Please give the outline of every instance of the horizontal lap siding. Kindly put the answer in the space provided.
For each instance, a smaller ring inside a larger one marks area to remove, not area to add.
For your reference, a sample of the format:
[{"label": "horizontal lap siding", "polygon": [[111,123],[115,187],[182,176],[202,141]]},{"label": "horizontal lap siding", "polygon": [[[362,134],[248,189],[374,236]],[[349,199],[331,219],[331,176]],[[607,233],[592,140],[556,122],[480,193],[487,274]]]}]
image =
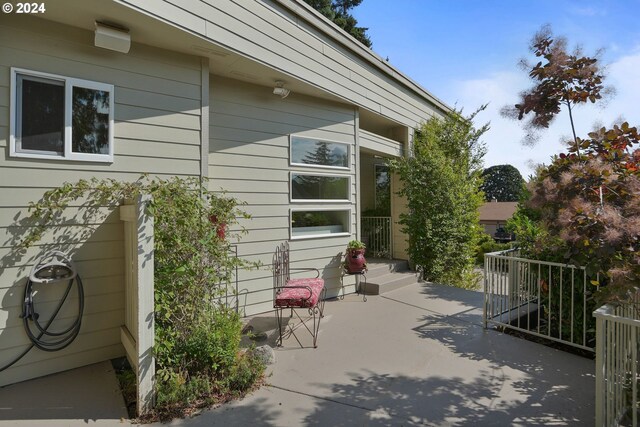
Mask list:
[{"label": "horizontal lap siding", "polygon": [[[375,57],[366,60],[368,53],[363,57],[341,43],[341,33],[334,40],[281,5],[281,0],[264,1],[210,0],[187,2],[176,0],[166,0],[151,2],[144,0],[122,0],[133,8],[142,10],[205,38],[313,85],[357,105],[411,127],[435,114],[442,114],[444,105],[437,101],[433,102],[413,83]],[[306,12],[300,5],[297,12],[313,21],[321,19]]]},{"label": "horizontal lap siding", "polygon": [[[210,188],[215,191],[226,190],[227,194],[247,203],[244,210],[253,216],[248,220],[241,220],[236,230],[243,226],[248,232],[238,245],[239,256],[248,260],[261,262],[266,266],[258,270],[239,272],[240,305],[246,315],[267,311],[273,309],[272,276],[269,268],[276,245],[289,239],[289,208],[294,207],[322,207],[331,208],[352,207],[351,230],[354,237],[356,231],[354,117],[354,110],[343,105],[294,94],[283,100],[273,95],[271,88],[241,83],[235,80],[212,76],[210,83],[210,145],[209,164]],[[351,144],[350,154],[351,204],[301,204],[289,202],[289,172],[293,170],[331,174],[330,170],[289,166],[289,134],[300,135]],[[351,237],[337,237],[291,241],[292,266],[318,268],[326,282],[329,295],[336,295],[340,287],[339,263],[347,243]]]},{"label": "horizontal lap siding", "polygon": [[403,147],[402,143],[388,139],[367,131],[360,129],[359,131],[360,147],[369,149],[389,156],[398,157],[403,157]]},{"label": "horizontal lap siding", "polygon": [[[200,175],[200,123],[201,63],[197,58],[134,44],[129,54],[125,55],[93,47],[93,33],[36,19],[13,17],[0,21],[0,192],[0,305],[0,367],[13,358],[28,344],[20,318],[23,287],[32,264],[48,250],[59,249],[70,252],[83,279],[86,297],[85,313],[80,335],[72,345],[61,352],[49,353],[33,350],[12,368],[0,373],[0,386],[6,384],[124,355],[118,328],[124,323],[124,288],[123,227],[114,206],[97,207],[90,212],[81,200],[66,209],[56,225],[47,231],[40,242],[19,256],[14,247],[33,225],[25,221],[28,203],[39,199],[46,190],[83,178],[112,178],[118,180],[135,180],[143,173],[163,177]],[[10,66],[113,84],[115,103],[114,160],[112,164],[14,158],[8,157]],[[38,311],[45,320],[59,296],[54,285],[38,295]],[[68,307],[60,313],[60,324],[68,324],[75,314],[75,307]],[[70,297],[71,304],[76,302],[75,290]]]}]

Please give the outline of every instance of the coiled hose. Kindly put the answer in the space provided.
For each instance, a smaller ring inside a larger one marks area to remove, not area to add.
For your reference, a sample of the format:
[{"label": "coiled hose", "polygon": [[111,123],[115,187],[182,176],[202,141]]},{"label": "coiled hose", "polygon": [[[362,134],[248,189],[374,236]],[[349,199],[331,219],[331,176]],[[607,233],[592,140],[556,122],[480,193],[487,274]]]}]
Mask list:
[{"label": "coiled hose", "polygon": [[[44,351],[51,352],[59,351],[69,346],[75,339],[78,335],[81,327],[84,308],[84,291],[82,281],[79,275],[75,274],[72,278],[67,281],[67,285],[64,293],[50,318],[43,326],[39,320],[39,314],[37,313],[34,301],[34,282],[31,277],[27,281],[24,289],[23,310],[21,316],[26,333],[31,343],[25,350],[14,359],[4,366],[0,367],[0,372],[4,371],[16,363],[25,356],[34,347]],[[66,329],[59,331],[50,331],[49,329],[67,300],[75,282],[76,286],[78,299],[78,313],[76,318],[72,324]],[[43,283],[42,286],[56,286],[51,283]]]}]

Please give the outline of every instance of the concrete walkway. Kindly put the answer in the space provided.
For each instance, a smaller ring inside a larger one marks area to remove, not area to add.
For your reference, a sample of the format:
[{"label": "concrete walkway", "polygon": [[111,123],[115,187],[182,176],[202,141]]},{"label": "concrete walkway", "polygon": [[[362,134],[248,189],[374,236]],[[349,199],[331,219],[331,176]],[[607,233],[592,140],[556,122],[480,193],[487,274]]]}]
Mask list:
[{"label": "concrete walkway", "polygon": [[84,426],[88,425],[105,426],[121,426],[123,422],[128,424],[126,407],[111,363],[107,361],[60,373],[0,388],[0,426]]},{"label": "concrete walkway", "polygon": [[[379,296],[370,296],[365,304],[357,294],[326,303],[317,349],[310,348],[311,336],[304,330],[295,331],[305,349],[291,335],[276,352],[277,363],[270,366],[269,384],[244,399],[203,413],[191,419],[172,421],[174,426],[390,426],[439,425],[499,426],[562,425],[591,426],[594,421],[594,361],[490,330],[484,331],[481,325],[482,294],[439,285],[416,284]],[[0,389],[0,425],[69,426],[92,424],[121,426],[129,424],[112,368],[106,362]],[[250,319],[256,331],[274,329],[273,314]],[[274,342],[273,330],[268,340]]]},{"label": "concrete walkway", "polygon": [[[482,294],[439,285],[415,284],[381,296],[371,296],[366,303],[354,294],[342,300],[327,302],[317,349],[300,347],[294,336],[289,337],[282,348],[276,350],[277,363],[270,367],[269,384],[243,400],[206,411],[193,419],[173,421],[170,425],[201,426],[246,426],[250,425],[297,426],[304,425],[337,426],[392,425],[396,426],[433,425],[507,426],[512,425],[565,425],[588,426],[594,424],[594,361],[490,330],[486,331],[481,326]],[[303,345],[310,346],[310,337],[306,331],[300,330],[295,333]],[[269,317],[251,319],[257,325],[265,325],[273,320]]]}]

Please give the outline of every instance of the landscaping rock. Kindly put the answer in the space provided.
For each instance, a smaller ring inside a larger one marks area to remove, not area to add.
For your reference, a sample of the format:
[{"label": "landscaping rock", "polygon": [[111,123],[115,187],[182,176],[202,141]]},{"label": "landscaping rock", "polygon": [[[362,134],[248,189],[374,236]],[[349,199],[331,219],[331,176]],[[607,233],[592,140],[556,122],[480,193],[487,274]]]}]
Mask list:
[{"label": "landscaping rock", "polygon": [[256,347],[253,351],[256,356],[260,358],[265,365],[270,365],[275,363],[275,352],[271,347],[267,345]]}]

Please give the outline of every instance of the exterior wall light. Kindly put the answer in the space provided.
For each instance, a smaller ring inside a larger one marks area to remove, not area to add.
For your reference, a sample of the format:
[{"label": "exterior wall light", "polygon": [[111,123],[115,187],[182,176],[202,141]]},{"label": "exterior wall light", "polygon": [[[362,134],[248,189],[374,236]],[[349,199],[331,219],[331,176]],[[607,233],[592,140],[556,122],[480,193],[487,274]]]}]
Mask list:
[{"label": "exterior wall light", "polygon": [[275,81],[275,86],[273,90],[273,94],[279,96],[283,99],[287,97],[290,94],[290,90],[284,88],[284,82],[280,81]]},{"label": "exterior wall light", "polygon": [[128,29],[118,27],[98,22],[94,22],[96,23],[94,46],[107,49],[123,53],[129,53],[131,42],[130,34]]}]

